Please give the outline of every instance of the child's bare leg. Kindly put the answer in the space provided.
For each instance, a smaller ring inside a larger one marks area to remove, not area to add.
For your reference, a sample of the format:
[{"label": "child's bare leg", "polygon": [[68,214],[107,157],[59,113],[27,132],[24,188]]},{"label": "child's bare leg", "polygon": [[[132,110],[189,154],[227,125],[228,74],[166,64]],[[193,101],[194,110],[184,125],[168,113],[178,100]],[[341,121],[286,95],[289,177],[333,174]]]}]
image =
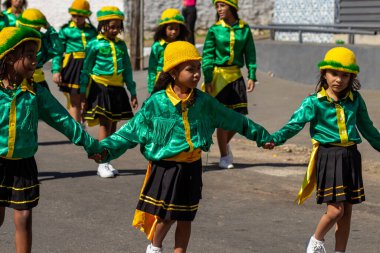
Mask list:
[{"label": "child's bare leg", "polygon": [[184,253],[186,252],[190,237],[191,231],[191,221],[177,221],[177,227],[175,233],[175,246],[174,253]]},{"label": "child's bare leg", "polygon": [[156,228],[153,238],[152,243],[153,246],[161,248],[162,246],[163,241],[165,238],[172,225],[175,221],[173,220],[161,220],[161,219],[157,221]]},{"label": "child's bare leg", "polygon": [[231,131],[227,131],[227,144],[228,144],[236,133],[236,132]]},{"label": "child's bare leg", "polygon": [[112,121],[107,118],[103,116],[99,116],[99,124],[100,122],[98,137],[99,141],[104,139],[110,135],[111,133]]},{"label": "child's bare leg", "polygon": [[226,156],[227,156],[227,145],[229,140],[228,139],[228,131],[224,130],[225,129],[218,128],[217,131],[217,135],[218,145],[220,152],[221,157]]},{"label": "child's bare leg", "polygon": [[350,230],[351,219],[352,209],[352,204],[345,201],[344,206],[344,214],[342,218],[337,222],[335,235],[336,241],[335,247],[335,251],[341,252],[345,252],[348,241]]},{"label": "child's bare leg", "polygon": [[32,210],[18,210],[14,209],[14,221],[16,230],[15,237],[16,249],[16,253],[29,253],[31,252],[32,242]]},{"label": "child's bare leg", "polygon": [[340,203],[335,203],[327,204],[327,210],[325,214],[321,217],[319,224],[318,224],[314,235],[315,239],[322,241],[329,230],[333,227],[335,223],[343,217],[344,213],[344,203],[342,202],[338,202]]},{"label": "child's bare leg", "polygon": [[71,105],[69,111],[70,115],[78,122],[81,123],[82,119],[81,112],[81,99],[80,94],[70,94],[70,103]]},{"label": "child's bare leg", "polygon": [[0,207],[0,227],[1,227],[4,221],[5,213],[5,207]]}]

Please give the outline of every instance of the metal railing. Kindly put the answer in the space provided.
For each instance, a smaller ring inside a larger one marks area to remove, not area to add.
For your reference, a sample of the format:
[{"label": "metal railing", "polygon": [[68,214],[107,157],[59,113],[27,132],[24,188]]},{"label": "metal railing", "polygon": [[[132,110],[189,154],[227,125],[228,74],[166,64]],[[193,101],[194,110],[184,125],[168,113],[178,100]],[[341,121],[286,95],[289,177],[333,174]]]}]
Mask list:
[{"label": "metal railing", "polygon": [[355,35],[376,35],[378,30],[380,30],[379,27],[364,25],[366,26],[354,25],[347,25],[339,24],[337,25],[329,24],[271,24],[269,25],[257,25],[249,26],[253,29],[266,30],[270,30],[270,36],[273,41],[275,38],[275,32],[298,32],[298,37],[299,43],[303,43],[303,33],[319,33],[342,34],[348,34],[348,44],[355,44]]}]

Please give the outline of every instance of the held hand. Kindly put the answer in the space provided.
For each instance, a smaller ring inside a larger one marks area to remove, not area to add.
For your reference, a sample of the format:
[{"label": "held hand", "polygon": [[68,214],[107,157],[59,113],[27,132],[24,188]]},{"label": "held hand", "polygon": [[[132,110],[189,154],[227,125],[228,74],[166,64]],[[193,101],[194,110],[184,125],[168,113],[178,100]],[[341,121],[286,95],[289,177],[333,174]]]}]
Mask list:
[{"label": "held hand", "polygon": [[108,153],[107,149],[103,149],[102,153],[94,154],[93,155],[88,157],[89,159],[93,159],[96,163],[100,163],[107,157]]},{"label": "held hand", "polygon": [[255,86],[255,81],[251,79],[248,79],[247,86],[247,92],[252,92],[254,90]]},{"label": "held hand", "polygon": [[53,76],[53,81],[59,86],[63,85],[62,84],[62,77],[60,72],[56,73],[54,73]]},{"label": "held hand", "polygon": [[213,88],[211,84],[212,83],[205,83],[205,87],[206,93],[211,94],[213,92]]},{"label": "held hand", "polygon": [[138,101],[136,96],[132,96],[134,97],[131,97],[131,104],[133,109],[136,110],[138,109]]},{"label": "held hand", "polygon": [[263,145],[264,150],[265,149],[269,149],[272,150],[275,146],[275,144],[272,140],[271,142],[268,142]]}]

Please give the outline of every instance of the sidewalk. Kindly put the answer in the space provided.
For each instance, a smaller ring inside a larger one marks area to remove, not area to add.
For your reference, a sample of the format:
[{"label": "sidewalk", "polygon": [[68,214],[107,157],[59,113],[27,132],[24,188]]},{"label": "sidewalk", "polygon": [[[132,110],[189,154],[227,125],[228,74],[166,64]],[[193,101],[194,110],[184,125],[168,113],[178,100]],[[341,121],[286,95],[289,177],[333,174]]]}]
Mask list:
[{"label": "sidewalk", "polygon": [[[204,172],[203,177],[203,196],[197,216],[193,224],[193,230],[188,251],[190,253],[252,253],[278,253],[303,252],[306,241],[313,231],[318,220],[324,211],[324,206],[318,206],[312,198],[301,206],[296,206],[293,201],[297,193],[306,168],[307,158],[303,150],[311,147],[307,126],[299,135],[288,141],[289,145],[294,144],[293,158],[285,160],[281,150],[268,151],[257,148],[255,144],[239,137],[232,142],[237,170],[221,170],[217,169],[218,155],[217,144],[213,145],[211,151],[203,155]],[[39,205],[33,212],[33,252],[46,253],[125,253],[144,253],[148,242],[143,234],[131,226],[134,211],[147,164],[136,147],[112,163],[122,174],[115,179],[102,179],[96,176],[97,165],[88,159],[83,149],[67,143],[65,137],[41,122],[39,129],[39,150],[36,156],[41,183],[41,197]],[[286,122],[305,96],[314,91],[314,87],[272,78],[264,73],[258,73],[259,83],[253,93],[249,94],[249,117],[264,126],[271,132],[279,128]],[[378,228],[380,219],[380,197],[379,172],[364,172],[367,200],[364,204],[355,206],[352,223],[352,229],[348,252],[378,253],[380,246],[380,232]],[[0,230],[0,253],[14,253],[12,212],[8,208],[3,226]],[[375,125],[380,128],[380,108],[379,103],[380,91],[367,91],[361,91]],[[140,105],[147,96],[146,85],[146,71],[134,72]],[[380,169],[380,156],[365,142],[359,146],[364,160],[373,161],[375,168]],[[52,93],[65,105],[65,100],[51,80],[51,75],[46,72]],[[172,252],[174,229],[172,229],[164,242],[165,252]],[[326,237],[328,252],[332,252],[333,242],[333,232]],[[88,129],[91,135],[97,138],[97,127]]]}]

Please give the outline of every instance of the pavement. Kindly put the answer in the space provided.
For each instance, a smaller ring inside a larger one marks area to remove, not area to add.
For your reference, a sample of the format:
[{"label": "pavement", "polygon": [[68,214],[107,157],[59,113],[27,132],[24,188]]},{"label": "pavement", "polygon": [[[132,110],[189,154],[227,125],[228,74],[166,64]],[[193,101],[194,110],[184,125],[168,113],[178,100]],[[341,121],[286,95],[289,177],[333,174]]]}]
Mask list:
[{"label": "pavement", "polygon": [[[203,154],[203,197],[193,226],[188,252],[197,253],[245,253],[252,252],[263,253],[304,252],[306,240],[311,236],[319,219],[324,212],[325,206],[315,204],[313,197],[300,207],[293,203],[306,169],[309,150],[311,146],[307,126],[297,136],[287,142],[287,146],[269,151],[257,148],[255,144],[241,137],[233,138],[232,145],[236,169],[232,170],[221,170],[216,166],[219,158],[217,144],[213,145],[210,152]],[[111,163],[120,171],[121,175],[112,179],[101,179],[96,174],[97,165],[89,159],[83,149],[69,143],[63,135],[41,122],[39,126],[39,149],[36,156],[41,184],[40,203],[33,211],[33,252],[44,253],[144,253],[148,242],[145,235],[131,226],[134,211],[145,173],[147,162],[140,153],[137,147]],[[348,252],[380,253],[380,232],[379,228],[380,216],[380,155],[364,141],[359,147],[363,157],[363,170],[367,200],[362,204],[354,206]],[[249,117],[266,127],[271,133],[287,122],[292,113],[306,96],[314,90],[313,86],[281,80],[259,71],[258,76],[259,81],[254,92],[249,94]],[[14,253],[14,228],[11,209],[7,209],[4,225],[0,229],[0,253]],[[364,83],[362,93],[375,126],[380,127],[380,108],[379,104],[380,90],[366,90]],[[146,85],[146,71],[135,71],[134,77],[138,85],[137,89],[140,105],[147,96]],[[52,92],[61,103],[65,105],[65,99],[51,80],[51,75],[46,71],[48,81]],[[174,226],[164,241],[164,252],[171,252],[174,244]],[[326,237],[326,250],[333,253],[334,234],[332,230]],[[92,136],[97,137],[97,127],[88,130]]]}]

